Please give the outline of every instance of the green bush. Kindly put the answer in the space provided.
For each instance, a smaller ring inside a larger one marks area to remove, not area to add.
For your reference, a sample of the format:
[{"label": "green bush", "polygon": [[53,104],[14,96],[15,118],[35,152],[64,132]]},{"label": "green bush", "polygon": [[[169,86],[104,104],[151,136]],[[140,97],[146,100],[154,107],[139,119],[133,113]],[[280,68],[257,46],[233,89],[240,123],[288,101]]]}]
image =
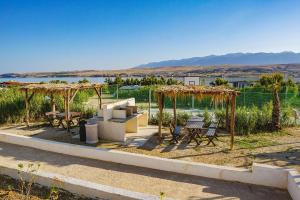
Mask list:
[{"label": "green bush", "polygon": [[209,126],[212,121],[212,117],[210,113],[209,113],[207,108],[206,108],[203,114],[204,120],[204,126],[207,127]]},{"label": "green bush", "polygon": [[[191,117],[191,114],[190,114],[186,112],[181,112],[177,113],[177,125],[183,126],[186,125],[187,120]],[[163,112],[163,116],[162,125],[165,126],[169,126],[173,118],[173,114],[168,112]],[[158,112],[153,116],[152,116],[150,120],[150,124],[157,125],[158,125],[159,117],[159,112]]]},{"label": "green bush", "polygon": [[295,111],[289,106],[284,107],[281,111],[281,115],[280,122],[282,127],[288,127],[295,126],[296,124],[296,120]]},{"label": "green bush", "polygon": [[186,125],[187,120],[190,118],[191,118],[192,115],[190,113],[184,112],[180,112],[178,113],[177,114],[177,125],[183,126]]},{"label": "green bush", "polygon": [[[236,122],[235,120],[236,131],[238,134],[243,135],[260,132],[267,131],[271,131],[272,117],[272,101],[263,105],[261,109],[255,106],[249,107],[241,107],[237,108],[236,113]],[[282,127],[287,127],[295,125],[295,116],[294,111],[291,107],[287,105],[283,105],[281,111],[281,123]],[[215,111],[215,116],[217,120],[220,120],[220,127],[225,128],[226,118],[226,112],[224,109]],[[230,117],[230,112],[229,115]]]},{"label": "green bush", "polygon": [[[25,116],[25,97],[24,93],[20,91],[17,87],[13,87],[0,90],[0,124],[9,123],[13,123],[24,122]],[[46,95],[40,94],[35,94],[30,102],[30,108],[29,112],[31,121],[42,120],[44,117],[45,113],[51,110],[50,102]],[[85,115],[87,113],[96,112],[89,109],[84,109],[83,102],[87,101],[89,97],[93,96],[95,94],[93,90],[87,90],[85,91],[79,91],[76,95],[71,106],[71,111],[77,111],[81,112]],[[64,103],[62,96],[56,95],[54,96],[58,111],[64,112]]]},{"label": "green bush", "polygon": [[253,132],[257,123],[257,108],[253,106],[252,108],[242,107],[238,108],[236,114],[236,128],[238,132],[239,133],[243,135],[245,134],[249,134]]},{"label": "green bush", "polygon": [[[163,112],[162,121],[162,125],[165,126],[169,126],[169,123],[170,125],[172,119],[172,115],[168,112]],[[153,116],[152,116],[150,120],[150,124],[157,125],[158,125],[159,117],[159,112],[158,112]]]},{"label": "green bush", "polygon": [[224,109],[216,109],[214,115],[215,113],[215,117],[218,122],[220,122],[219,127],[222,128],[226,128],[226,110]]}]

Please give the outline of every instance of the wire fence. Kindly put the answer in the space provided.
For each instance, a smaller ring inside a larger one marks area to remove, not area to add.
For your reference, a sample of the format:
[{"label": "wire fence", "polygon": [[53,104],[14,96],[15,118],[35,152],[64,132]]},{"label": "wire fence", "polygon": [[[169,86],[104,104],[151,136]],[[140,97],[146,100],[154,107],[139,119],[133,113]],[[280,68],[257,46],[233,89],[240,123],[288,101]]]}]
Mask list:
[{"label": "wire fence", "polygon": [[[130,87],[122,87],[115,85],[109,85],[103,92],[103,98],[115,100],[120,99],[134,98],[138,106],[145,109],[150,107],[153,109],[157,109],[157,100],[155,94],[155,86],[147,86],[135,87],[134,89],[130,89]],[[251,88],[244,88],[240,89],[240,94],[237,98],[236,103],[238,107],[246,106],[247,107],[255,106],[259,108],[273,100],[273,93],[261,87]],[[201,100],[197,100],[192,96],[178,97],[176,106],[178,109],[189,110],[196,110],[213,109],[225,107],[225,103],[218,104],[214,104],[210,98],[205,98]],[[281,99],[282,104],[288,104],[294,107],[300,107],[300,97],[297,90],[293,89],[285,89],[279,93],[280,101]],[[165,100],[165,109],[172,109],[172,100],[166,97]]]}]

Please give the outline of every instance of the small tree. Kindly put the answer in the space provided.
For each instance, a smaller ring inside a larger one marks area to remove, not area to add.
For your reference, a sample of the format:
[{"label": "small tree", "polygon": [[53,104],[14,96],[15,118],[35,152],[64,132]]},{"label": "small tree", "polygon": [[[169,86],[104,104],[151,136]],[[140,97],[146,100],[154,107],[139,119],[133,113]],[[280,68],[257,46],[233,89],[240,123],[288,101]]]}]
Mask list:
[{"label": "small tree", "polygon": [[114,84],[121,85],[123,85],[124,81],[119,75],[117,75],[114,80]]},{"label": "small tree", "polygon": [[269,74],[263,75],[260,79],[260,84],[265,87],[271,90],[273,94],[273,101],[272,120],[272,128],[274,131],[278,131],[281,127],[280,122],[280,103],[279,92],[281,89],[286,83],[284,82],[283,75],[279,73],[272,73],[274,74]]},{"label": "small tree", "polygon": [[217,77],[219,78],[215,78],[217,79],[213,82],[211,82],[211,85],[215,86],[219,86],[223,85],[227,86],[228,85],[228,81],[224,79]]}]

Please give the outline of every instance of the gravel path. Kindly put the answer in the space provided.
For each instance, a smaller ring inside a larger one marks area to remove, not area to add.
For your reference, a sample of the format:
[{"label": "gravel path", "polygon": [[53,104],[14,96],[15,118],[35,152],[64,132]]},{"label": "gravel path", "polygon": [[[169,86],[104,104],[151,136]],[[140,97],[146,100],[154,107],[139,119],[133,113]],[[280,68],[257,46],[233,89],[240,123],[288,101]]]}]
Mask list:
[{"label": "gravel path", "polygon": [[58,154],[39,150],[0,142],[0,162],[5,163],[9,166],[17,166],[18,163],[36,162],[41,164],[41,170],[60,174],[116,187],[123,188],[128,190],[157,195],[161,192],[165,192],[167,197],[183,200],[185,199],[192,200],[205,199],[209,200],[218,199],[241,199],[245,200],[256,199],[256,200],[265,199],[269,200],[291,199],[287,191],[272,188],[222,181],[199,177],[166,172],[137,167],[124,165],[113,163]]}]

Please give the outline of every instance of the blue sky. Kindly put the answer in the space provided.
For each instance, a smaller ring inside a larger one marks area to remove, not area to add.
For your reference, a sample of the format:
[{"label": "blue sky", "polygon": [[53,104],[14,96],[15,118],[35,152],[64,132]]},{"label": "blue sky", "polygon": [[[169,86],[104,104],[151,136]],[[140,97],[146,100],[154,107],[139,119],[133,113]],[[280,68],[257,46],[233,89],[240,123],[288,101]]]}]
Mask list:
[{"label": "blue sky", "polygon": [[176,59],[214,54],[222,54],[236,52],[272,52],[291,51],[300,52],[300,1],[296,0],[253,0],[249,1],[243,0],[202,0],[147,0],[122,0],[118,1],[110,0],[42,0],[30,1],[0,0],[0,73],[15,72],[77,70],[90,69],[113,69],[126,68],[149,62],[170,59]]}]

